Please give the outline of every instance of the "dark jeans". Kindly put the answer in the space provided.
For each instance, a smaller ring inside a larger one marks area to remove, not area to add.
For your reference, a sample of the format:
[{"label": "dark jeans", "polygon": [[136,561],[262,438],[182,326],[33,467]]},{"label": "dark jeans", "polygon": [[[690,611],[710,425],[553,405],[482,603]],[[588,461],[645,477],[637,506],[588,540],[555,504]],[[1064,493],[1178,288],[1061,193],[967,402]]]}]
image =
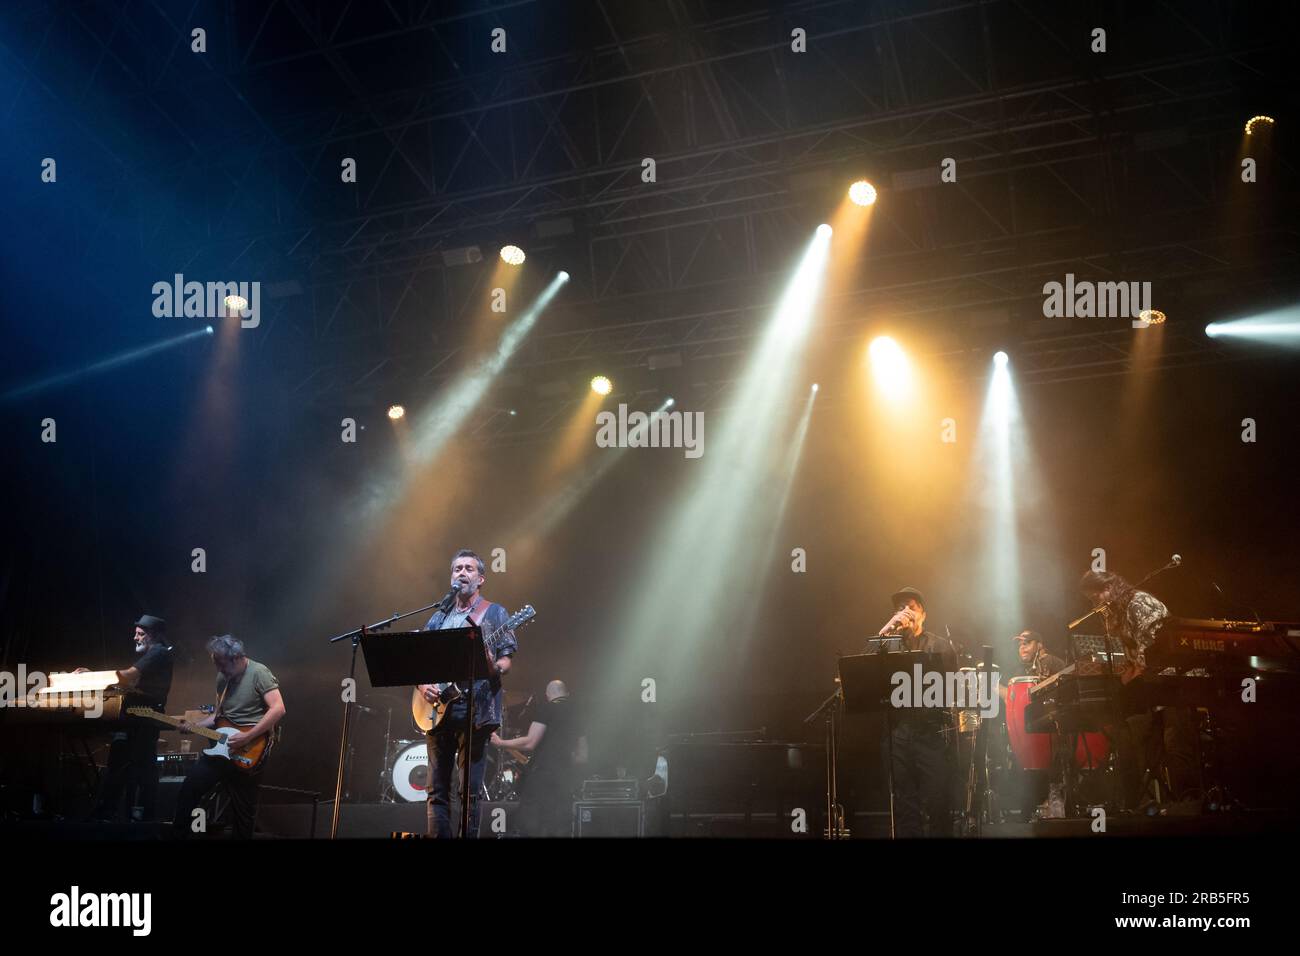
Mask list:
[{"label": "dark jeans", "polygon": [[[951,799],[953,763],[951,751],[941,722],[930,719],[896,719],[892,741],[895,833],[898,838],[926,836],[925,815],[929,816],[930,836],[952,836]],[[887,739],[884,759],[889,760],[889,743]]]},{"label": "dark jeans", "polygon": [[[464,719],[457,721],[450,715],[436,732],[427,735],[430,773],[430,785],[427,806],[427,825],[429,835],[439,838],[451,838],[455,832],[450,816],[450,802],[452,773],[463,774],[465,751],[466,723]],[[476,838],[478,834],[480,809],[479,803],[486,767],[485,754],[490,735],[496,728],[491,725],[474,729],[470,767],[470,788],[471,792],[469,838]]]},{"label": "dark jeans", "polygon": [[152,821],[155,817],[159,773],[157,761],[157,745],[161,728],[147,725],[141,719],[140,726],[131,726],[126,731],[113,733],[107,763],[98,794],[95,817],[100,820],[116,821],[124,790],[129,801],[133,798],[135,787],[139,786],[139,799],[145,821]]},{"label": "dark jeans", "polygon": [[1166,796],[1174,800],[1184,799],[1196,789],[1199,777],[1195,756],[1195,724],[1193,712],[1190,708],[1166,707],[1149,713],[1129,717],[1118,729],[1116,740],[1117,756],[1124,785],[1125,802],[1129,809],[1136,809],[1145,795],[1140,788],[1147,770],[1161,778],[1163,787],[1167,782]]},{"label": "dark jeans", "polygon": [[[219,784],[224,784],[229,797],[232,820],[232,834],[235,839],[252,839],[258,796],[258,786],[263,770],[263,765],[252,771],[239,770],[232,761],[223,758],[201,755],[183,783],[178,796],[173,824],[174,836],[183,839],[192,835],[193,811],[210,791]],[[209,826],[216,821],[208,820]]]}]

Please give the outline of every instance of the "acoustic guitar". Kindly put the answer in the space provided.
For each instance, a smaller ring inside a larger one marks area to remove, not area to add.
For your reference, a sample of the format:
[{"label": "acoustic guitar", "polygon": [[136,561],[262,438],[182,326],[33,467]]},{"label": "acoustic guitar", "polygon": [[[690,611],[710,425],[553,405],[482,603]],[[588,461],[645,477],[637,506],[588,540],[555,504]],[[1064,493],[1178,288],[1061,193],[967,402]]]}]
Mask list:
[{"label": "acoustic guitar", "polygon": [[[429,733],[440,726],[453,703],[466,695],[470,691],[467,686],[456,683],[434,683],[440,694],[438,703],[434,704],[426,700],[418,687],[414,688],[412,696],[412,714],[415,724],[422,732]],[[532,605],[525,605],[499,627],[484,634],[483,641],[485,646],[491,650],[495,659],[498,644],[505,634],[531,621],[537,615]]]}]

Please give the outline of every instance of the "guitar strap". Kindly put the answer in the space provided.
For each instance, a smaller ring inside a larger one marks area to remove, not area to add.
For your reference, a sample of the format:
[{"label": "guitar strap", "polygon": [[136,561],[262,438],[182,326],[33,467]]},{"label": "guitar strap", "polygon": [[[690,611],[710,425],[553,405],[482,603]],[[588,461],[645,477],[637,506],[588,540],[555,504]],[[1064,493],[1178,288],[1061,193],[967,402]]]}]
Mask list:
[{"label": "guitar strap", "polygon": [[219,718],[224,716],[224,701],[230,690],[232,681],[228,677],[226,683],[217,702],[216,709],[216,716]]},{"label": "guitar strap", "polygon": [[482,622],[491,606],[491,602],[484,600],[480,596],[476,598],[476,606],[472,608],[467,618],[472,623],[477,626],[482,627]]}]

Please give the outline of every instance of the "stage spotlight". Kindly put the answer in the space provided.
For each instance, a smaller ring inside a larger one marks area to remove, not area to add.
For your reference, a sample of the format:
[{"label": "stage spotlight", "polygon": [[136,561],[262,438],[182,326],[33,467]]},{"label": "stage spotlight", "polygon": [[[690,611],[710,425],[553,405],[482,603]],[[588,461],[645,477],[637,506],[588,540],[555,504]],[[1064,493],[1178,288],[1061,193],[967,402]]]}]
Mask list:
[{"label": "stage spotlight", "polygon": [[817,227],[817,235],[823,238],[829,238],[833,232],[832,227],[828,224],[823,223]]},{"label": "stage spotlight", "polygon": [[571,278],[569,272],[562,270],[558,273],[558,277],[561,282],[568,282]]},{"label": "stage spotlight", "polygon": [[1009,360],[1008,354],[1004,351],[1000,351],[996,352],[993,358],[996,365],[1000,367],[1006,366]]},{"label": "stage spotlight", "polygon": [[1245,129],[1246,135],[1251,135],[1255,129],[1265,127],[1271,127],[1276,124],[1274,119],[1265,115],[1256,115],[1246,122]]},{"label": "stage spotlight", "polygon": [[813,383],[811,387],[811,391],[815,393],[819,391],[819,386],[817,383]]},{"label": "stage spotlight", "polygon": [[870,361],[873,375],[879,388],[892,397],[896,397],[907,391],[910,385],[911,377],[910,363],[902,349],[893,339],[886,336],[880,336],[872,341],[869,348]]},{"label": "stage spotlight", "polygon": [[205,331],[208,335],[214,334],[214,330],[213,326],[209,325],[210,326],[206,326]]},{"label": "stage spotlight", "polygon": [[394,421],[401,419],[405,416],[405,411],[404,406],[397,404],[389,406],[387,413],[388,417]]},{"label": "stage spotlight", "polygon": [[1292,348],[1300,346],[1300,308],[1293,307],[1276,310],[1247,318],[1209,323],[1204,330],[1209,338],[1238,339],[1264,344]]},{"label": "stage spotlight", "polygon": [[242,316],[242,311],[246,309],[248,305],[247,301],[244,297],[237,295],[225,296],[224,302],[227,317]]},{"label": "stage spotlight", "polygon": [[613,383],[608,377],[600,375],[593,378],[590,383],[593,391],[603,396],[609,395],[612,391]]},{"label": "stage spotlight", "polygon": [[873,185],[865,180],[858,180],[851,185],[849,191],[849,199],[858,206],[870,206],[876,201],[877,193]]},{"label": "stage spotlight", "polygon": [[667,397],[665,404],[665,408],[671,407],[676,403],[672,397]]},{"label": "stage spotlight", "polygon": [[517,416],[517,410],[515,409],[511,409],[509,410],[509,414],[512,418],[513,417]]},{"label": "stage spotlight", "polygon": [[1138,321],[1146,323],[1148,325],[1157,325],[1166,322],[1166,314],[1159,310],[1148,309],[1142,310],[1139,314]]},{"label": "stage spotlight", "polygon": [[500,257],[507,264],[516,266],[522,264],[525,260],[525,253],[520,247],[513,245],[505,245],[500,251]]}]

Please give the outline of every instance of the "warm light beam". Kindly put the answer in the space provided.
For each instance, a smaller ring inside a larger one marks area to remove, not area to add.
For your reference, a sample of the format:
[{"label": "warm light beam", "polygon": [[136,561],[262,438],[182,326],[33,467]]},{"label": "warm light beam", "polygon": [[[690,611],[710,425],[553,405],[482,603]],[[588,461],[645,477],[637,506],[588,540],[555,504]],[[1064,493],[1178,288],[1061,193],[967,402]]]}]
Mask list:
[{"label": "warm light beam", "polygon": [[[789,423],[802,404],[792,391],[799,374],[821,292],[831,241],[830,230],[818,230],[801,258],[722,412],[705,420],[703,457],[684,465],[690,472],[681,503],[665,516],[661,529],[647,548],[640,571],[630,588],[628,607],[618,608],[618,629],[622,639],[606,675],[610,687],[639,680],[652,669],[678,694],[712,680],[700,658],[727,659],[748,635],[736,632],[735,594],[750,592],[763,571],[777,556],[764,550],[771,538],[784,488],[771,479],[786,461]],[[690,576],[690,613],[664,615],[683,603],[683,562],[704,572]]]},{"label": "warm light beam", "polygon": [[913,375],[910,360],[899,345],[889,336],[881,336],[874,339],[869,346],[869,355],[873,378],[879,391],[891,401],[903,400],[912,393]]},{"label": "warm light beam", "polygon": [[430,461],[441,451],[478,405],[492,383],[509,361],[535,324],[538,317],[567,281],[567,273],[559,273],[518,319],[503,333],[495,351],[472,368],[463,372],[445,388],[432,407],[422,414],[419,422],[413,430],[412,453],[417,463]]}]

